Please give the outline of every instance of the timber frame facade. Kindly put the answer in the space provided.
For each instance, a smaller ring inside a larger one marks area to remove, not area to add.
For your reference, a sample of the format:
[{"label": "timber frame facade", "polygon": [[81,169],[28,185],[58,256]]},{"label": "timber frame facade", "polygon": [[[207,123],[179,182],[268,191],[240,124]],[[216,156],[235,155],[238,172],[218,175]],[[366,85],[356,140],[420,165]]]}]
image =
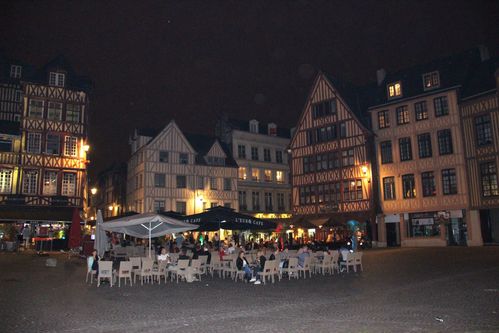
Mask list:
[{"label": "timber frame facade", "polygon": [[[0,196],[0,220],[13,221],[71,221],[72,208],[83,209],[86,198],[87,176],[87,160],[86,156],[88,148],[87,135],[88,111],[90,82],[86,79],[75,75],[70,66],[63,57],[58,57],[44,66],[42,70],[29,77],[23,77],[21,81],[23,91],[22,110],[19,127],[20,139],[18,144],[13,144],[11,150],[0,152],[0,162],[2,185]],[[27,210],[33,214],[25,214]]]},{"label": "timber frame facade", "polygon": [[356,113],[356,94],[352,95],[345,85],[321,72],[317,76],[312,87],[290,143],[292,184],[292,211],[298,218],[303,217],[316,226],[327,222],[333,225],[343,224],[350,220],[355,220],[371,228],[376,216],[373,194],[371,155],[372,151],[370,144],[374,136],[366,125],[361,113]]},{"label": "timber frame facade", "polygon": [[473,74],[468,84],[464,87],[460,106],[461,120],[464,133],[463,137],[468,138],[464,143],[468,180],[470,207],[478,215],[482,237],[484,243],[499,243],[499,182],[497,169],[499,165],[499,59],[495,58],[482,63]]},{"label": "timber frame facade", "polygon": [[173,120],[162,131],[146,130],[136,130],[130,140],[132,155],[128,162],[127,175],[127,211],[145,212],[162,211],[174,211],[186,215],[199,213],[208,208],[219,206],[224,206],[238,209],[237,178],[238,170],[237,165],[230,154],[228,149],[215,138],[199,135],[184,134]]}]

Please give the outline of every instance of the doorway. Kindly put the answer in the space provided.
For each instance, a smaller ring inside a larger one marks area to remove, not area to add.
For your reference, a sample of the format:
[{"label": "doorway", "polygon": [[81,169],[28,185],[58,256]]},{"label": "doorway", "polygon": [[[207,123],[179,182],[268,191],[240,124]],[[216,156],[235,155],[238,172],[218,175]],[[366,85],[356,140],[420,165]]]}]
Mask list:
[{"label": "doorway", "polygon": [[399,223],[386,223],[386,232],[387,246],[390,247],[396,247],[400,246],[400,230]]}]

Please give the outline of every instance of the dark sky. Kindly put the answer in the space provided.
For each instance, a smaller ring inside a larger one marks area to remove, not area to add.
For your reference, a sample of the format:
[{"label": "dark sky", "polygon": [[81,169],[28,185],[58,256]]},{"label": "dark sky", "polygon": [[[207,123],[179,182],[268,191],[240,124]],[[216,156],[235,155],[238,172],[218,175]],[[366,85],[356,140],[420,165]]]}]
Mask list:
[{"label": "dark sky", "polygon": [[0,47],[7,55],[40,66],[59,54],[64,54],[79,74],[90,76],[95,85],[91,97],[91,111],[89,133],[92,150],[90,167],[92,176],[115,161],[126,161],[129,155],[128,138],[134,127],[162,127],[173,118],[187,132],[211,133],[216,115],[222,112],[244,119],[255,118],[289,127],[294,126],[304,104],[315,70],[321,69],[356,83],[374,80],[376,69],[383,67],[390,71],[483,44],[488,46],[493,55],[499,52],[499,1],[403,1],[290,1],[255,0],[237,1],[123,1],[2,1],[0,5]]}]

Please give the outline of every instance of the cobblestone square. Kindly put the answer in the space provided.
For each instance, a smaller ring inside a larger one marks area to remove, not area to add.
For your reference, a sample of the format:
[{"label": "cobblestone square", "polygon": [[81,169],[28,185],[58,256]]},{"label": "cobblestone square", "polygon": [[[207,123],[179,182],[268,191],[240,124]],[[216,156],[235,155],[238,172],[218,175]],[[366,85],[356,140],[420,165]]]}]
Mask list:
[{"label": "cobblestone square", "polygon": [[197,283],[171,283],[117,288],[85,284],[85,262],[79,259],[68,260],[64,255],[50,255],[59,260],[56,268],[45,267],[46,258],[28,254],[0,254],[0,300],[0,332],[175,332],[181,330],[185,332],[441,332],[499,332],[499,247],[457,248],[442,248],[369,250],[364,253],[364,272],[328,276],[316,275],[311,278],[289,281],[285,279],[274,284],[255,285],[208,277]]}]

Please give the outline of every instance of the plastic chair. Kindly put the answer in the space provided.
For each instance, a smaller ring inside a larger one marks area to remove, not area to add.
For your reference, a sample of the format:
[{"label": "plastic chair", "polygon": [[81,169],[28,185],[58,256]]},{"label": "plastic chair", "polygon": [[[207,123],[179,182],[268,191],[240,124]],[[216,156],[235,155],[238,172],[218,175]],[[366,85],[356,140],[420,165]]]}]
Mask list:
[{"label": "plastic chair", "polygon": [[99,261],[98,269],[97,282],[97,287],[99,287],[102,279],[109,279],[110,285],[112,288],[113,284],[113,283],[112,261]]}]

